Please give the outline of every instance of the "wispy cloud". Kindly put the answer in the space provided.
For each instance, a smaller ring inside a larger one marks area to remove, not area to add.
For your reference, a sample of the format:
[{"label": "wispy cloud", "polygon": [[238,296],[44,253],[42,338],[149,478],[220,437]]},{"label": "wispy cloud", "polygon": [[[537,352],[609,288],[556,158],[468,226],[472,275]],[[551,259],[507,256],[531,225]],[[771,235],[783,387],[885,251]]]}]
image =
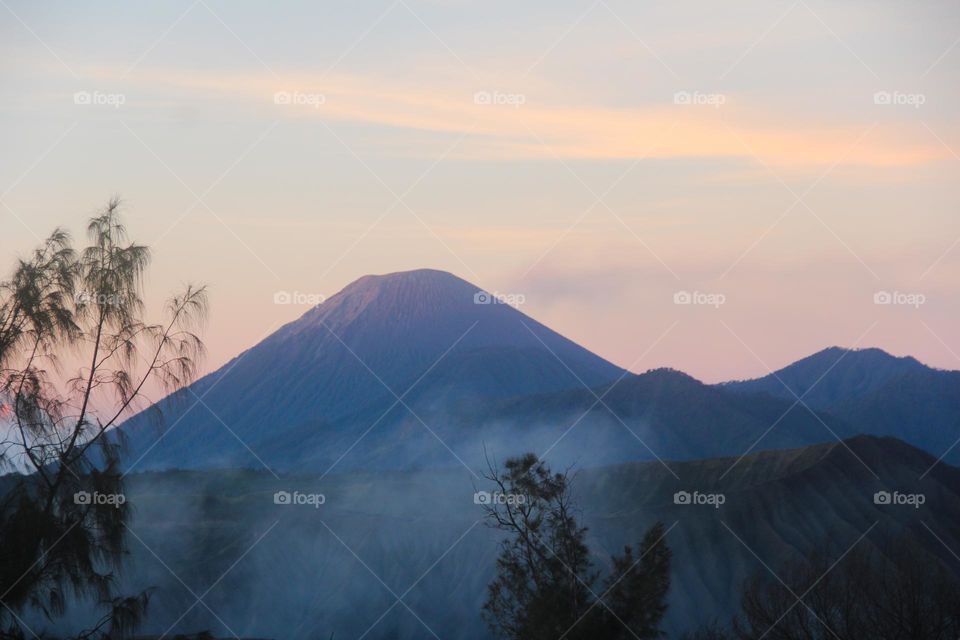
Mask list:
[{"label": "wispy cloud", "polygon": [[[806,124],[800,114],[787,111],[779,113],[761,111],[734,95],[724,95],[721,107],[704,104],[675,104],[673,95],[627,109],[590,104],[588,96],[572,96],[560,89],[500,79],[498,86],[478,88],[463,81],[431,84],[420,81],[342,74],[318,78],[308,75],[285,75],[278,78],[266,73],[220,73],[153,70],[141,71],[133,82],[148,95],[160,91],[177,93],[177,101],[187,100],[197,108],[267,111],[270,119],[339,121],[411,131],[469,135],[456,152],[464,159],[521,160],[531,159],[736,158],[788,167],[816,167],[836,164],[873,167],[908,167],[944,159],[948,153],[936,141],[916,136],[906,125],[890,124],[862,139],[854,148],[850,146],[863,132],[863,124]],[[117,77],[112,69],[99,69],[90,74],[107,82]],[[274,104],[276,94],[290,94],[292,104]],[[516,89],[528,86],[530,94]]]}]

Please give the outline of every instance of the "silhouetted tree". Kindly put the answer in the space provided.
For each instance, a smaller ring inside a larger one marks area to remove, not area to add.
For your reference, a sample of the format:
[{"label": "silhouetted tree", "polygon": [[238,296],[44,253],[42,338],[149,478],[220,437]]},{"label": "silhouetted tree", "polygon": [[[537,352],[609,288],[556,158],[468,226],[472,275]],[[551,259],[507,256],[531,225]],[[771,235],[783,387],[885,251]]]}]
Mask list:
[{"label": "silhouetted tree", "polygon": [[623,555],[612,557],[613,569],[605,584],[601,597],[605,606],[596,601],[593,605],[599,612],[598,633],[591,637],[620,639],[637,638],[655,638],[661,635],[659,625],[667,609],[666,597],[670,584],[671,551],[663,540],[666,532],[662,523],[657,523],[646,532],[639,546],[639,555],[635,554],[631,546],[625,546]]},{"label": "silhouetted tree", "polygon": [[626,547],[623,555],[612,558],[613,572],[603,584],[602,594],[593,589],[599,575],[592,567],[589,550],[585,540],[587,529],[577,522],[567,474],[553,473],[531,453],[506,461],[503,472],[491,467],[488,477],[497,489],[487,497],[485,508],[492,525],[507,534],[501,545],[496,578],[489,586],[483,614],[491,628],[501,637],[527,640],[653,638],[661,635],[658,626],[666,609],[666,593],[669,587],[670,552],[664,541],[663,525],[657,524],[647,532],[636,556],[632,548]]},{"label": "silhouetted tree", "polygon": [[[189,287],[168,302],[163,324],[147,324],[143,318],[142,279],[150,258],[148,247],[128,242],[115,199],[87,225],[90,244],[78,254],[72,249],[69,235],[58,229],[27,259],[19,261],[9,279],[0,283],[0,460],[10,471],[0,490],[0,638],[18,638],[32,633],[21,618],[26,611],[39,611],[51,619],[63,613],[70,598],[92,598],[106,610],[104,616],[78,638],[119,638],[129,636],[143,615],[149,596],[118,597],[114,592],[115,574],[125,553],[125,524],[130,516],[119,467],[122,435],[107,431],[145,399],[145,386],[152,382],[171,392],[192,381],[204,346],[194,330],[207,314],[205,288]],[[83,363],[73,376],[62,371],[64,360]]]},{"label": "silhouetted tree", "polygon": [[746,580],[742,589],[742,614],[734,619],[729,630],[712,627],[687,636],[688,640],[723,640],[735,638],[742,640],[858,640],[864,638],[875,640],[954,640],[960,636],[960,580],[915,542],[900,539],[880,546],[857,548],[838,561],[831,561],[824,557],[789,563],[780,569],[776,578],[765,570]]}]

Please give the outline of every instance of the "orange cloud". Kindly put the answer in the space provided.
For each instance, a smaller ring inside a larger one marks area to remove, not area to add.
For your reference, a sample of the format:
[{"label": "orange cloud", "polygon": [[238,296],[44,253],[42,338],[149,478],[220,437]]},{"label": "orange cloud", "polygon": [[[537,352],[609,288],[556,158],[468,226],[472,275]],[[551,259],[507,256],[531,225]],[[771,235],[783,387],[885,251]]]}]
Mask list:
[{"label": "orange cloud", "polygon": [[[137,75],[137,82],[203,95],[203,100],[215,105],[229,98],[233,107],[246,105],[269,110],[274,118],[334,120],[411,130],[465,135],[453,156],[480,159],[530,159],[735,158],[756,159],[771,165],[802,167],[831,166],[835,164],[876,167],[907,167],[944,159],[948,152],[933,140],[911,138],[901,125],[885,125],[864,135],[867,125],[828,127],[803,124],[802,114],[758,112],[730,95],[719,108],[704,104],[673,104],[673,96],[665,96],[665,103],[627,108],[568,105],[550,99],[543,87],[534,85],[532,94],[504,91],[474,91],[461,80],[433,84],[353,75],[275,77],[268,74],[214,74],[146,71]],[[277,94],[289,102],[274,104]],[[110,78],[110,71],[100,71],[101,77]]]}]

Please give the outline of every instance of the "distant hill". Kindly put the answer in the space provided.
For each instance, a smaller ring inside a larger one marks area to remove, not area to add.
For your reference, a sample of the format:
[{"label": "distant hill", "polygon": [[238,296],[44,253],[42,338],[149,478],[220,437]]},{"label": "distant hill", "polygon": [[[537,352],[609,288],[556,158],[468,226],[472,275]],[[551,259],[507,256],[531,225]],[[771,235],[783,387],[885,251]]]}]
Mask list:
[{"label": "distant hill", "polygon": [[757,379],[724,383],[723,387],[737,392],[764,393],[792,401],[798,395],[811,407],[824,409],[839,401],[861,396],[876,390],[891,380],[902,375],[927,371],[933,371],[912,357],[896,357],[876,348],[851,350],[838,347],[831,347],[804,358],[770,374]]},{"label": "distant hill", "polygon": [[606,450],[610,454],[600,462],[614,462],[617,453],[630,452],[633,459],[648,459],[654,454],[662,458],[681,460],[741,454],[753,449],[789,448],[833,440],[832,430],[839,437],[847,437],[856,433],[851,426],[829,416],[817,416],[789,402],[763,394],[735,394],[703,383],[679,371],[660,369],[637,375],[628,375],[614,385],[601,385],[591,390],[580,388],[507,400],[488,405],[488,412],[477,417],[489,433],[497,424],[510,424],[517,439],[528,432],[545,431],[543,441],[532,447],[540,452],[569,428],[557,451],[570,450],[568,458],[581,449],[581,462],[599,462],[588,458],[583,449],[585,444],[598,452]]},{"label": "distant hill", "polygon": [[937,456],[945,455],[947,459],[955,463],[960,462],[960,378],[960,372],[940,370],[928,367],[911,357],[895,357],[879,349],[848,350],[832,347],[805,358],[763,378],[720,385],[721,389],[748,394],[763,393],[789,401],[797,400],[787,385],[811,407],[833,416],[852,426],[859,433],[900,438]]},{"label": "distant hill", "polygon": [[[134,507],[131,567],[123,576],[127,589],[155,586],[145,635],[211,629],[217,636],[270,637],[297,640],[320,637],[419,638],[432,636],[417,618],[441,638],[484,640],[490,636],[479,614],[497,554],[497,533],[478,522],[482,514],[472,494],[486,485],[461,469],[421,472],[284,475],[279,481],[266,472],[242,471],[138,473],[129,477],[128,499]],[[732,467],[732,458],[669,463],[678,479],[655,461],[576,470],[574,484],[597,567],[606,571],[609,555],[638,540],[647,526],[659,519],[671,528],[666,538],[675,556],[667,629],[673,633],[731,614],[737,606],[739,584],[745,575],[820,551],[837,558],[869,530],[861,545],[875,545],[892,536],[909,535],[953,570],[960,570],[949,549],[960,549],[960,470],[935,461],[930,455],[894,439],[858,437],[839,443],[751,454]],[[324,493],[325,503],[319,507],[273,504],[274,491]],[[677,491],[724,494],[722,507],[674,503]],[[924,494],[921,507],[874,503],[876,491]],[[194,594],[202,593],[215,584],[197,607]],[[211,612],[231,626],[226,630]]]},{"label": "distant hill", "polygon": [[960,378],[960,372],[926,369],[904,374],[891,379],[871,392],[839,401],[829,407],[829,412],[853,424],[862,425],[863,432],[900,438],[952,463],[960,463]]}]

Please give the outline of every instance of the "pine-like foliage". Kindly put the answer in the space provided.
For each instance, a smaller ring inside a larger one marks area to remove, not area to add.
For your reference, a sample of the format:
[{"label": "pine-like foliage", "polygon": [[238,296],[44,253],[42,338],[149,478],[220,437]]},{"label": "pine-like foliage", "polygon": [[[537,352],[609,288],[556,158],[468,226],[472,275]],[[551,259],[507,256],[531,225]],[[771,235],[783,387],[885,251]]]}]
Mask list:
[{"label": "pine-like foliage", "polygon": [[[19,261],[9,278],[0,282],[0,463],[13,472],[2,479],[0,497],[0,638],[33,637],[23,615],[37,612],[52,619],[63,614],[70,601],[92,600],[105,614],[78,638],[129,638],[140,621],[148,603],[148,593],[123,598],[114,593],[116,574],[125,555],[126,528],[132,511],[124,496],[120,461],[122,441],[107,430],[145,401],[148,385],[170,392],[194,380],[204,344],[195,332],[207,313],[205,288],[190,287],[169,301],[163,322],[151,325],[143,320],[142,283],[151,256],[147,247],[128,241],[115,199],[87,225],[89,245],[78,253],[72,249],[70,235],[59,229],[27,258]],[[81,363],[75,372],[64,371],[64,362]]]},{"label": "pine-like foliage", "polygon": [[628,545],[623,555],[612,557],[613,570],[600,589],[595,587],[600,573],[593,569],[586,540],[587,529],[579,524],[570,491],[570,478],[565,474],[553,473],[533,453],[506,460],[504,471],[491,467],[488,478],[497,487],[485,508],[491,525],[505,533],[497,563],[497,577],[489,586],[483,614],[491,629],[500,637],[516,640],[601,639],[634,638],[644,640],[661,636],[659,624],[666,610],[666,595],[670,582],[670,551],[663,539],[666,533],[659,523],[646,533],[637,553]]}]

